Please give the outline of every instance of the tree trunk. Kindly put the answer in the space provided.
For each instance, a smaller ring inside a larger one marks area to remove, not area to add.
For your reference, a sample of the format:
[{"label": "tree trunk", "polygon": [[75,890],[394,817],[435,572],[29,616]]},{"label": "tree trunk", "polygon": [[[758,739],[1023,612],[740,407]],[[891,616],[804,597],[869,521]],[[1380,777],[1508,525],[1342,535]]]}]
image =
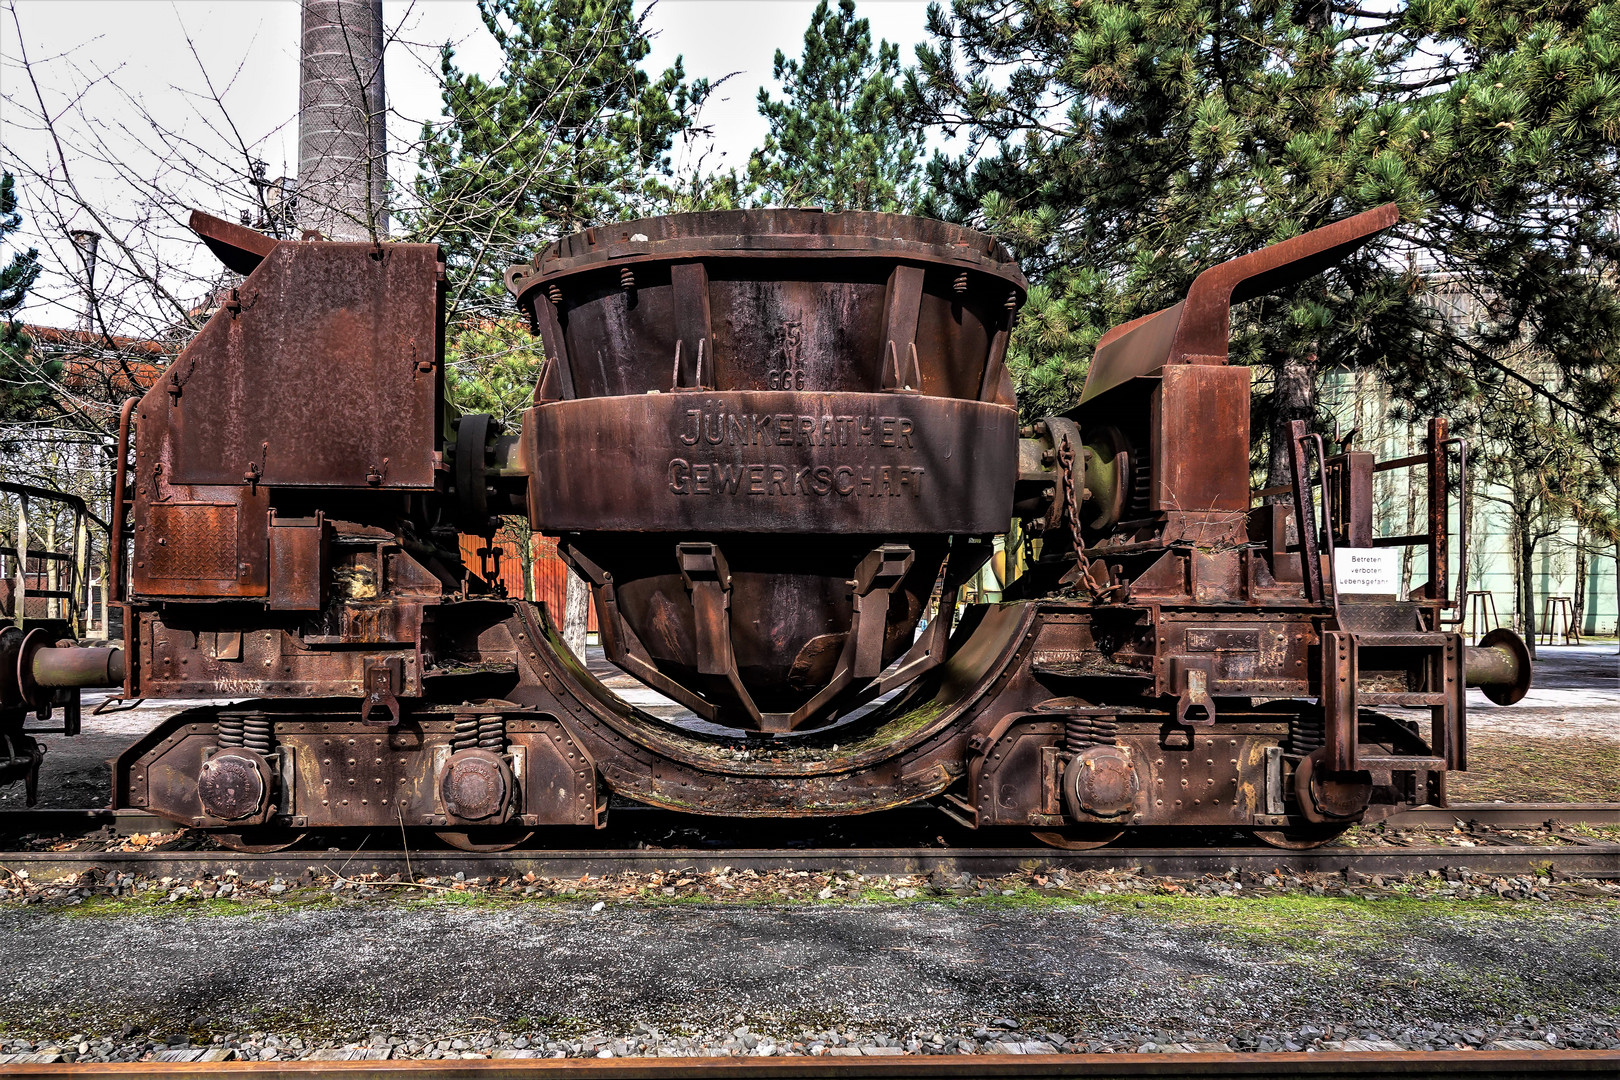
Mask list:
[{"label": "tree trunk", "polygon": [[72,620],[72,632],[74,636],[82,638],[87,636],[92,615],[88,568],[89,562],[89,535],[87,522],[83,514],[75,513],[74,522],[73,561],[71,565],[71,584],[68,590],[74,597],[69,603],[69,616]]},{"label": "tree trunk", "polygon": [[1519,604],[1523,619],[1525,642],[1532,660],[1536,659],[1536,631],[1533,571],[1533,560],[1536,543],[1529,515],[1521,512],[1516,523],[1518,535],[1519,565]]},{"label": "tree trunk", "polygon": [[522,578],[523,600],[533,603],[537,598],[535,571],[534,533],[525,522],[509,530],[515,535],[520,553],[520,561],[522,569]]},{"label": "tree trunk", "polygon": [[563,635],[565,644],[583,663],[586,656],[590,591],[587,582],[578,574],[570,569],[567,573],[564,610]]},{"label": "tree trunk", "polygon": [[18,555],[15,561],[16,571],[16,584],[13,592],[14,622],[16,627],[21,628],[24,623],[27,594],[27,553],[30,542],[30,531],[28,521],[28,497],[19,495],[15,549]]},{"label": "tree trunk", "polygon": [[111,639],[112,635],[110,620],[111,602],[110,598],[111,586],[111,566],[109,558],[104,554],[100,562],[101,570],[101,586],[98,609],[100,632],[98,636],[103,639]]},{"label": "tree trunk", "polygon": [[[1318,367],[1318,358],[1314,344],[1304,356],[1285,356],[1274,359],[1275,383],[1274,399],[1275,407],[1274,424],[1270,435],[1267,483],[1268,488],[1291,484],[1288,447],[1291,421],[1302,420],[1308,424],[1314,420],[1316,409],[1316,379]],[[1287,502],[1286,498],[1279,497],[1277,501]]]},{"label": "tree trunk", "polygon": [[[57,514],[54,510],[45,519],[44,528],[43,549],[48,555],[56,553]],[[48,592],[60,591],[60,583],[59,563],[54,559],[46,558],[43,567],[45,578],[43,589]],[[61,600],[53,596],[45,596],[43,618],[52,619],[61,617]]]},{"label": "tree trunk", "polygon": [[1584,628],[1584,619],[1586,595],[1588,585],[1587,562],[1587,548],[1584,529],[1578,526],[1576,535],[1575,552],[1575,570],[1571,621],[1574,632],[1578,635]]}]

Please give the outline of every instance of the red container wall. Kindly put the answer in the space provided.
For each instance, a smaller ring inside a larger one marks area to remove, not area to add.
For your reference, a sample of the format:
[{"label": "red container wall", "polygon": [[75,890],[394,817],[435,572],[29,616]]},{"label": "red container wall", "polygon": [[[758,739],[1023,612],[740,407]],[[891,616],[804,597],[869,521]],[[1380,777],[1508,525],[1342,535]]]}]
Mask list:
[{"label": "red container wall", "polygon": [[[531,541],[534,557],[533,574],[534,600],[547,606],[553,620],[560,625],[565,607],[566,583],[570,571],[558,554],[555,539],[535,534]],[[497,536],[493,545],[499,554],[491,557],[491,576],[503,585],[508,596],[521,599],[525,594],[522,556],[517,543],[507,537]],[[463,560],[473,573],[482,575],[483,559],[478,552],[485,546],[483,537],[461,535],[460,548]],[[596,609],[591,605],[588,618],[588,632],[597,633]]]}]

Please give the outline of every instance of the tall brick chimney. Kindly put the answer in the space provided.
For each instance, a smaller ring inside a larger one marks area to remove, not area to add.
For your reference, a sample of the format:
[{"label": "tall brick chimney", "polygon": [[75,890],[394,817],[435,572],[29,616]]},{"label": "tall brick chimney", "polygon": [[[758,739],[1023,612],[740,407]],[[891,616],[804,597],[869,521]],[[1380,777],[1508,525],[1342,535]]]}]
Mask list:
[{"label": "tall brick chimney", "polygon": [[302,0],[301,67],[299,121],[298,225],[304,229],[315,229],[334,241],[386,238],[389,223],[386,208],[386,121],[383,62],[384,42],[381,0]]}]

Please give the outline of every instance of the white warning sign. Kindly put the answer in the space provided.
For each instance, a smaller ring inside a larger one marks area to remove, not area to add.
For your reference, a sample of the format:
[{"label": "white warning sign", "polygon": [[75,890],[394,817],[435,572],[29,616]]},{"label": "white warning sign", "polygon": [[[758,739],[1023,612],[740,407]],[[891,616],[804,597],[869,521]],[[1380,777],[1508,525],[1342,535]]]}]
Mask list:
[{"label": "white warning sign", "polygon": [[1399,550],[1392,548],[1340,548],[1335,552],[1335,589],[1340,594],[1356,593],[1365,594],[1397,595],[1399,582]]}]

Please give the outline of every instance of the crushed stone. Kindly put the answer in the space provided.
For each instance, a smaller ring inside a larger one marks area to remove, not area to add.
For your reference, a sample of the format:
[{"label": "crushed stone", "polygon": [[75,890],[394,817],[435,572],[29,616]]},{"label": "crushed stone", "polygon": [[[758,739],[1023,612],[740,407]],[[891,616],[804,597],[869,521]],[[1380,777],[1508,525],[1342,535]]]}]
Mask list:
[{"label": "crushed stone", "polygon": [[[1544,877],[1491,878],[1456,870],[1389,881],[1330,875],[1226,875],[1185,882],[1112,872],[923,877],[719,871],[555,879],[391,879],[316,877],[244,881],[239,874],[185,881],[90,875],[41,883],[10,877],[0,909],[0,953],[13,991],[0,1007],[0,1067],[10,1060],[225,1060],[680,1056],[1103,1053],[1357,1049],[1478,1049],[1532,1042],[1551,1048],[1620,1048],[1620,884]],[[1323,916],[1258,932],[1230,912],[1284,912],[1305,903]]]}]

